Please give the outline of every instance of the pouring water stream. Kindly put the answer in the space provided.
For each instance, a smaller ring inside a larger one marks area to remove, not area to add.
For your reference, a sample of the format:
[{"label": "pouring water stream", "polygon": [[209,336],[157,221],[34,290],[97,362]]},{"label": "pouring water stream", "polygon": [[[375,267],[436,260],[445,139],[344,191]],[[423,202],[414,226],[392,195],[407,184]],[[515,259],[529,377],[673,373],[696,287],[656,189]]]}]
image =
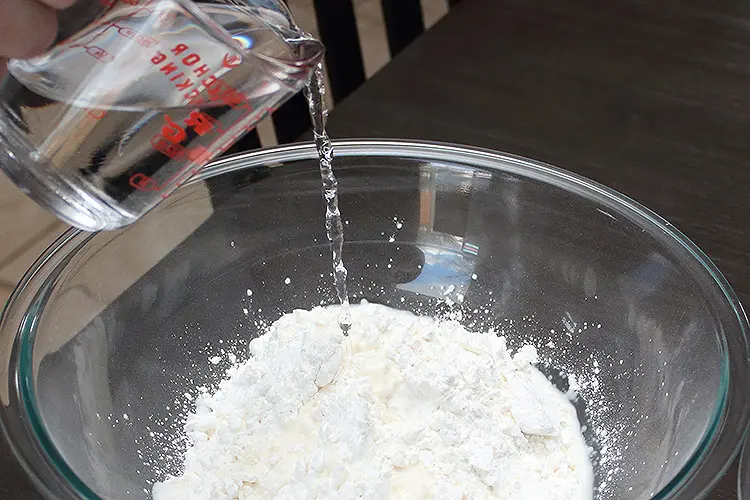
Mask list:
[{"label": "pouring water stream", "polygon": [[326,206],[325,222],[327,235],[330,245],[332,257],[334,285],[341,308],[338,319],[339,325],[346,336],[351,326],[351,317],[346,283],[347,271],[343,263],[342,253],[344,238],[343,226],[338,201],[338,183],[333,170],[334,149],[325,128],[328,111],[325,100],[324,68],[320,63],[315,69],[304,92],[309,104],[310,114],[312,122],[315,146],[318,152],[323,193]]}]

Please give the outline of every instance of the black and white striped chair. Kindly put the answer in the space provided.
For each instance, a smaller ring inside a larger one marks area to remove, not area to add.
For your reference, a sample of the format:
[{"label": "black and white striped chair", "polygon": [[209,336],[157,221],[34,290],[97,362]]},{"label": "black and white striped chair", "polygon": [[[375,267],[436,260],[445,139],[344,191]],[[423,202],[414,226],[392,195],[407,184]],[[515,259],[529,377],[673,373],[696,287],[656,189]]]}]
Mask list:
[{"label": "black and white striped chair", "polygon": [[[328,91],[332,99],[331,105],[334,106],[358,88],[367,79],[355,12],[355,0],[309,0],[314,7],[318,35],[326,47],[325,61],[329,83]],[[380,0],[390,58],[394,57],[426,30],[421,0]],[[295,141],[311,127],[307,103],[302,95],[298,94],[276,111],[271,118],[277,144],[285,144]],[[225,154],[229,154],[261,148],[262,143],[258,130],[251,130]],[[452,7],[461,0],[448,0],[447,4]],[[287,0],[293,11],[295,4]]]}]

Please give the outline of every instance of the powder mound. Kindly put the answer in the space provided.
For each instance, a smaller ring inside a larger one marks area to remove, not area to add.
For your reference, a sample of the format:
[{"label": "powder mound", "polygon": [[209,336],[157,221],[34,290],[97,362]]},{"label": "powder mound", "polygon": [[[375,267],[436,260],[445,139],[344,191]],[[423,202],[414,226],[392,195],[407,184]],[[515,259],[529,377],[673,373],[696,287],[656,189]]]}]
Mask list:
[{"label": "powder mound", "polygon": [[268,332],[250,343],[251,359],[229,370],[216,393],[200,397],[184,428],[191,444],[184,457],[184,473],[153,485],[154,500],[221,499],[479,499],[543,498],[553,500],[592,498],[592,469],[573,405],[532,365],[537,361],[535,347],[525,346],[511,356],[504,337],[467,331],[457,322],[420,317],[383,306],[364,304],[352,307],[352,326],[348,337],[343,336],[337,324],[339,307],[318,308],[284,315],[269,328]]}]

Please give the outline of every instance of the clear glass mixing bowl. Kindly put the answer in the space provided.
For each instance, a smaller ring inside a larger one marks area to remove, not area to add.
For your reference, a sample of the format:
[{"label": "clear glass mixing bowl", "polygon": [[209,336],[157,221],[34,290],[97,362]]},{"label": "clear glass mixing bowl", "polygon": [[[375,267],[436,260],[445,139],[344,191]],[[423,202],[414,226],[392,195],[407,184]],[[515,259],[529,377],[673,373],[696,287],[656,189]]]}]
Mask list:
[{"label": "clear glass mixing bowl", "polygon": [[[439,144],[390,141],[352,141],[337,143],[337,165],[347,240],[345,248],[351,297],[427,314],[451,314],[473,329],[495,329],[508,335],[512,346],[533,341],[545,362],[543,368],[564,391],[572,373],[580,386],[577,405],[593,455],[597,499],[696,498],[704,496],[732,460],[745,434],[749,414],[743,393],[748,386],[747,318],[730,286],[706,256],[666,221],[618,193],[565,171],[524,159],[483,150]],[[9,442],[41,490],[50,498],[147,498],[152,482],[180,469],[180,427],[197,385],[216,386],[233,355],[245,360],[247,342],[285,311],[334,303],[316,157],[312,145],[293,145],[219,160],[134,226],[118,232],[93,234],[68,231],[31,268],[12,296],[2,316],[0,354],[0,417]]]},{"label": "clear glass mixing bowl", "polygon": [[750,497],[750,441],[746,440],[741,452],[740,462],[739,463],[737,488],[738,492],[738,500],[748,500]]}]

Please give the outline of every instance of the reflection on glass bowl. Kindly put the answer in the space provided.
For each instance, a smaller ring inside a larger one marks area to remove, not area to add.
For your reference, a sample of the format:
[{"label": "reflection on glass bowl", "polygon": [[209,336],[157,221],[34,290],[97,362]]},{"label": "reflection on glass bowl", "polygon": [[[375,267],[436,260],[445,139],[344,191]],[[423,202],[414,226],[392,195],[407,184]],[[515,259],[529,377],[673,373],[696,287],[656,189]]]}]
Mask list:
[{"label": "reflection on glass bowl", "polygon": [[[344,249],[351,297],[427,314],[450,314],[471,329],[506,333],[512,348],[529,342],[536,345],[544,362],[542,369],[565,391],[573,374],[580,396],[576,403],[593,454],[597,499],[700,498],[716,482],[736,454],[749,420],[744,391],[748,385],[747,320],[732,289],[706,256],[667,222],[620,194],[568,172],[525,159],[483,150],[433,143],[365,140],[337,142],[338,171],[347,242]],[[206,361],[222,351],[247,359],[247,343],[284,312],[334,302],[315,153],[313,145],[292,145],[219,160],[136,225],[118,232],[89,235],[71,230],[58,240],[31,269],[14,293],[0,322],[1,421],[10,443],[41,489],[54,498],[147,498],[151,483],[179,470],[181,420],[191,407],[182,395],[199,384],[214,387],[228,366]]]}]

